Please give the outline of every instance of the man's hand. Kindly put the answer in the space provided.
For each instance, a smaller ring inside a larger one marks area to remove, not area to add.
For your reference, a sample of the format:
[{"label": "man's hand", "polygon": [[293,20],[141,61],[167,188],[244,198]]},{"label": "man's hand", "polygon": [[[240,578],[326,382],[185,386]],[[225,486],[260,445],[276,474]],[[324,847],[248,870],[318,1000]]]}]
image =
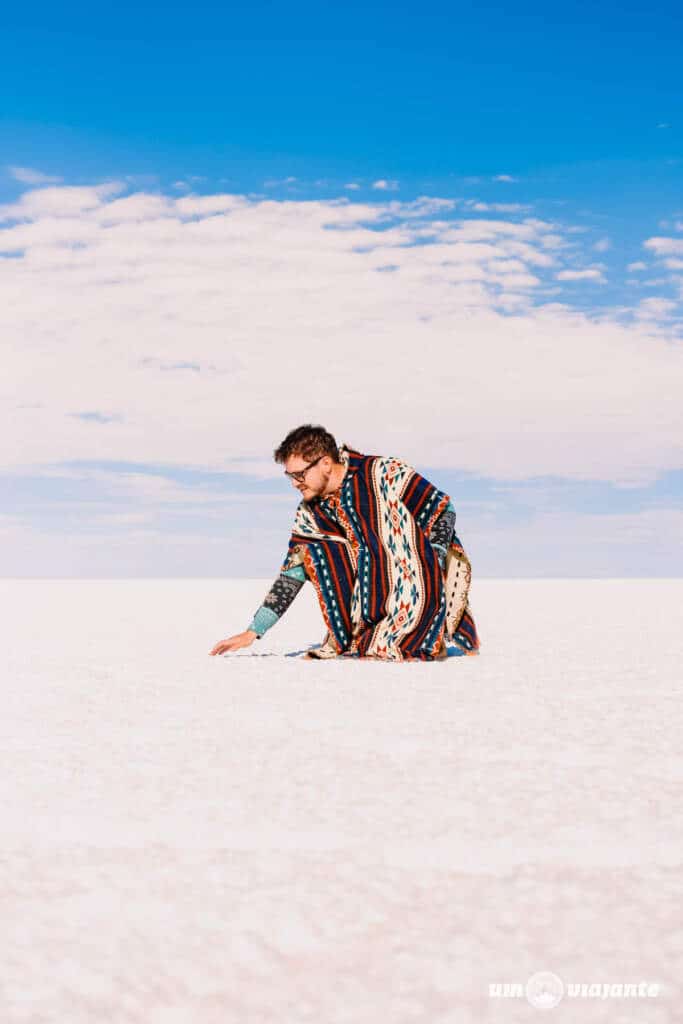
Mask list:
[{"label": "man's hand", "polygon": [[210,655],[222,654],[226,652],[236,650],[249,645],[257,638],[257,634],[252,630],[247,630],[230,638],[223,640],[216,644],[210,652]]}]

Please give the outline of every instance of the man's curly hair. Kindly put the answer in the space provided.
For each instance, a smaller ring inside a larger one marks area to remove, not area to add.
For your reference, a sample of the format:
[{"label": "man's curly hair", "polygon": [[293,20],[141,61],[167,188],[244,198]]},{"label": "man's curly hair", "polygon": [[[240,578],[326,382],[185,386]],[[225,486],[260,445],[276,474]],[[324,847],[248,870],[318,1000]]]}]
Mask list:
[{"label": "man's curly hair", "polygon": [[335,463],[339,463],[339,449],[333,436],[320,425],[305,424],[290,431],[282,442],[274,451],[274,458],[277,463],[284,463],[292,455],[297,455],[308,461],[324,455],[329,455]]}]

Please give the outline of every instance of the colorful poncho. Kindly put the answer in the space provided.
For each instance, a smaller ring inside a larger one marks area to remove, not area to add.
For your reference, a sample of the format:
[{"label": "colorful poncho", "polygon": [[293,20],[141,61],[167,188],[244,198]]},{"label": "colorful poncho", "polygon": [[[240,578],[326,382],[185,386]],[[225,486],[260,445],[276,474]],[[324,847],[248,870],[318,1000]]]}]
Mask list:
[{"label": "colorful poncho", "polygon": [[408,465],[396,458],[364,455],[343,444],[339,458],[348,468],[339,491],[333,497],[334,517],[326,513],[317,500],[300,501],[281,573],[302,563],[316,590],[327,631],[321,646],[308,653],[319,658],[350,656],[396,661],[430,660],[447,657],[446,640],[451,641],[457,654],[478,654],[479,640],[467,600],[472,569],[462,546],[454,534],[443,571],[426,533],[451,499]]}]

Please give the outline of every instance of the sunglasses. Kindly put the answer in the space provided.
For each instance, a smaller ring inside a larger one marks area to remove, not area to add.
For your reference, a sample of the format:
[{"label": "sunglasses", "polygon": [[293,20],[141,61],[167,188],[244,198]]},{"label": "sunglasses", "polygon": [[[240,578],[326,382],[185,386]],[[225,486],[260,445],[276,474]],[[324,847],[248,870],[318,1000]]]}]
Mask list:
[{"label": "sunglasses", "polygon": [[306,472],[319,462],[325,455],[323,454],[299,471],[295,471],[291,472],[285,471],[285,476],[297,482],[304,482]]}]

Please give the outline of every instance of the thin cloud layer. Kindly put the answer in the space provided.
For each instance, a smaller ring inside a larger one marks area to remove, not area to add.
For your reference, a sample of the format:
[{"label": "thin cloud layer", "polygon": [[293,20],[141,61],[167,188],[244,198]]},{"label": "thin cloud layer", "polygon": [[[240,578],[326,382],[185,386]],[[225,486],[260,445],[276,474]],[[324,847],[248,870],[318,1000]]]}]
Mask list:
[{"label": "thin cloud layer", "polygon": [[59,182],[63,180],[60,176],[52,176],[33,168],[11,165],[5,169],[11,178],[23,184],[35,185],[53,183]]},{"label": "thin cloud layer", "polygon": [[[571,307],[573,290],[601,277],[571,226],[518,214],[516,219],[481,217],[458,201],[425,196],[413,201],[278,200],[230,194],[176,197],[142,191],[127,195],[120,181],[89,187],[54,186],[33,189],[0,209],[0,323],[5,367],[0,461],[8,469],[83,459],[118,460],[220,469],[241,457],[262,466],[283,434],[301,421],[322,421],[343,441],[421,462],[512,480],[540,474],[631,482],[648,480],[683,463],[683,421],[680,410],[683,352],[668,305],[634,306],[632,323],[604,310],[594,314]],[[674,239],[651,239],[646,245],[661,258],[680,253]]]},{"label": "thin cloud layer", "polygon": [[[646,240],[644,246],[650,253],[654,254],[660,268],[667,272],[664,280],[675,288],[680,301],[683,301],[683,236],[677,237],[653,237]],[[677,221],[674,226],[676,231],[683,232],[683,223]]]}]

